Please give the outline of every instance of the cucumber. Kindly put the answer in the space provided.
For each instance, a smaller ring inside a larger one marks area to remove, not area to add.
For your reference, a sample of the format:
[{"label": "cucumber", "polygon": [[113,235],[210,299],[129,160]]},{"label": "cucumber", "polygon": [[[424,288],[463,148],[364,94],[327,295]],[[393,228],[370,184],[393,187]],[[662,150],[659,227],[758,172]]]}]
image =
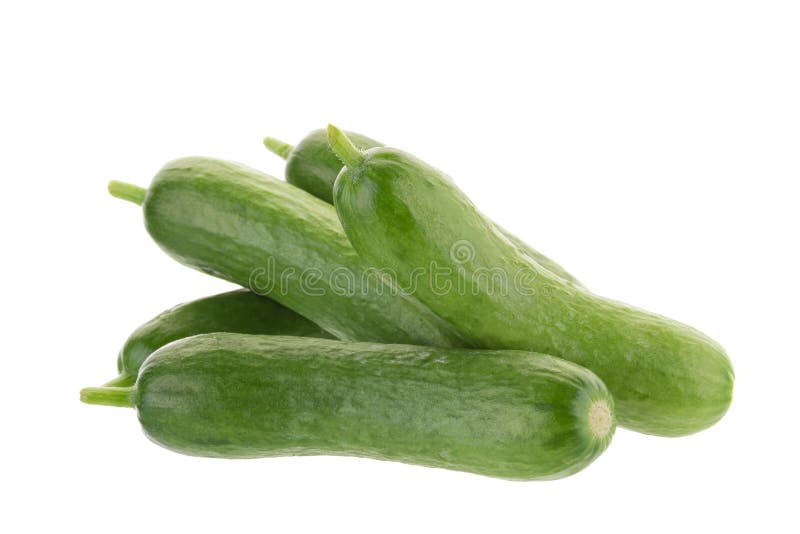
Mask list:
[{"label": "cucumber", "polygon": [[[327,135],[324,129],[313,130],[294,147],[277,139],[268,137],[263,140],[264,146],[272,152],[286,160],[285,175],[286,181],[308,192],[329,204],[333,204],[332,190],[333,184],[343,164],[330,149],[327,142]],[[348,136],[355,145],[362,149],[382,146],[382,143],[357,133],[348,132]]]},{"label": "cucumber", "polygon": [[120,182],[111,182],[108,189],[113,195],[142,205],[146,229],[165,252],[183,264],[248,288],[257,294],[265,295],[310,320],[339,339],[439,346],[462,346],[467,344],[452,327],[416,300],[398,289],[383,276],[369,269],[349,244],[332,206],[291,185],[239,164],[209,158],[191,157],[169,162],[156,176],[148,190]]},{"label": "cucumber", "polygon": [[331,126],[330,145],[346,164],[334,186],[335,205],[350,241],[362,257],[376,267],[393,270],[401,287],[414,287],[413,294],[458,329],[470,342],[483,347],[532,350],[562,357],[596,372],[614,396],[620,425],[641,432],[666,436],[686,435],[709,427],[722,417],[731,403],[734,374],[725,350],[707,336],[684,324],[599,296],[563,281],[512,246],[443,173],[408,154],[392,148],[375,148],[362,152],[352,145],[343,133]]},{"label": "cucumber", "polygon": [[157,349],[176,340],[202,333],[225,332],[283,335],[329,338],[333,337],[312,322],[268,298],[240,289],[183,303],[161,313],[139,327],[129,336],[119,353],[117,364],[119,376],[105,385],[126,386],[134,383],[140,367],[147,357]]},{"label": "cucumber", "polygon": [[[329,203],[333,203],[333,185],[342,167],[342,161],[330,150],[325,129],[320,129],[311,132],[294,147],[282,141],[269,137],[265,138],[263,142],[266,148],[286,160],[285,176],[286,181]],[[498,231],[525,254],[553,273],[576,285],[582,285],[577,279],[553,260],[534,249],[518,238],[498,225],[495,225]],[[358,149],[366,149],[383,146],[383,144],[360,134],[347,132],[348,137]]]},{"label": "cucumber", "polygon": [[522,480],[559,478],[583,469],[605,450],[615,429],[613,401],[601,380],[587,370],[563,360],[530,352],[434,348],[403,345],[387,345],[294,337],[215,333],[182,339],[157,350],[142,366],[135,387],[85,388],[80,400],[92,404],[135,407],[144,430],[151,440],[171,450],[194,456],[242,458],[308,455],[348,455],[452,469],[496,477]]}]

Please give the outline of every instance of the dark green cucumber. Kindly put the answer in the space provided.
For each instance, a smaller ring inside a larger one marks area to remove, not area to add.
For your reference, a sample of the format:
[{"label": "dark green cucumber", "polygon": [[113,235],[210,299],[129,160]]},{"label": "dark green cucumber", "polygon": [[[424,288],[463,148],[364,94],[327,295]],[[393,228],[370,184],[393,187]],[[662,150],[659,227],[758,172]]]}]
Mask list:
[{"label": "dark green cucumber", "polygon": [[224,332],[299,336],[325,338],[333,337],[312,322],[272,300],[242,289],[203,298],[178,305],[161,313],[136,329],[128,338],[119,353],[117,364],[120,375],[106,385],[123,386],[132,385],[142,364],[151,353],[170,342],[202,333]]},{"label": "dark green cucumber", "polygon": [[[265,146],[271,151],[286,160],[285,176],[286,181],[329,203],[333,203],[333,185],[342,167],[342,162],[331,150],[328,144],[326,130],[320,129],[311,132],[294,147],[282,141],[269,137],[263,140]],[[553,260],[534,249],[521,240],[498,225],[495,225],[501,234],[523,252],[553,273],[577,285],[581,285],[577,279]],[[347,132],[348,137],[358,149],[366,149],[384,146],[383,144],[360,134]]]},{"label": "dark green cucumber", "polygon": [[291,185],[239,164],[208,158],[193,157],[173,161],[162,168],[147,190],[119,182],[111,182],[108,189],[113,195],[142,205],[146,229],[165,252],[183,264],[243,286],[258,294],[267,296],[310,320],[340,339],[445,346],[462,346],[466,344],[454,329],[416,300],[400,291],[379,273],[369,269],[349,244],[332,206]]},{"label": "dark green cucumber", "polygon": [[[313,131],[305,137],[294,147],[274,138],[268,137],[263,140],[264,146],[272,152],[286,160],[285,175],[286,181],[308,192],[329,204],[333,204],[332,190],[333,184],[342,166],[341,162],[328,146],[326,132],[323,128]],[[354,132],[347,132],[348,136],[355,145],[362,149],[383,146],[380,142]]]},{"label": "dark green cucumber", "polygon": [[291,337],[214,333],[182,339],[157,350],[143,365],[135,386],[127,388],[86,388],[80,398],[87,403],[135,407],[147,437],[170,450],[197,456],[244,458],[324,454],[358,456],[446,468],[510,479],[546,479],[567,476],[587,466],[609,445],[614,429],[613,400],[603,384],[592,372],[560,359],[529,352],[434,348],[404,345],[386,345]]},{"label": "dark green cucumber", "polygon": [[[620,425],[646,433],[669,436],[689,434],[710,426],[723,416],[731,401],[734,373],[724,350],[715,342],[690,326],[589,293],[552,274],[508,243],[446,175],[399,149],[375,148],[362,152],[348,142],[346,135],[331,126],[331,145],[346,163],[334,186],[335,205],[350,241],[362,257],[376,267],[393,270],[401,287],[414,287],[413,294],[454,326],[476,346],[532,350],[559,356],[591,369],[604,381],[615,398]],[[436,269],[436,278],[429,272],[419,270]]]}]

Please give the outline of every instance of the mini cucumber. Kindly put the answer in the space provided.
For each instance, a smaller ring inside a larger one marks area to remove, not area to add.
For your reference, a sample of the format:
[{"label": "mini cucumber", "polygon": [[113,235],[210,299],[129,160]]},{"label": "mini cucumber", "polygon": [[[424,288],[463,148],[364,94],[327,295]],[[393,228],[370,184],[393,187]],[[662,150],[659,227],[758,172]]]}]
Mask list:
[{"label": "mini cucumber", "polygon": [[267,296],[313,322],[339,339],[396,343],[407,343],[445,347],[468,345],[452,327],[415,299],[404,293],[364,263],[349,244],[332,206],[291,185],[239,164],[209,158],[191,157],[174,161],[164,166],[154,178],[149,189],[114,181],[108,185],[112,195],[142,205],[145,225],[150,235],[165,252],[183,264],[245,287],[256,293]]},{"label": "mini cucumber", "polygon": [[[263,143],[267,149],[286,160],[285,173],[286,181],[308,192],[329,204],[333,204],[332,190],[333,184],[342,166],[341,162],[328,146],[326,132],[323,128],[313,131],[305,137],[294,147],[277,139],[269,137],[264,138]],[[347,132],[348,136],[355,145],[362,149],[383,146],[380,142],[354,132]]]},{"label": "mini cucumber", "polygon": [[228,458],[245,458],[308,455],[345,455],[403,462],[517,480],[562,478],[585,467],[605,450],[615,430],[613,400],[602,382],[590,371],[560,359],[528,352],[433,348],[403,345],[388,345],[293,337],[216,333],[182,339],[157,350],[143,365],[134,387],[85,388],[80,397],[86,403],[135,407],[146,435],[153,441],[169,449],[189,455]]},{"label": "mini cucumber", "polygon": [[[376,267],[393,270],[401,287],[414,287],[413,294],[454,326],[476,346],[533,350],[561,357],[593,370],[614,394],[620,426],[647,433],[668,436],[686,435],[706,428],[722,418],[731,401],[734,375],[725,350],[707,336],[684,324],[601,297],[567,283],[528,258],[506,240],[447,176],[413,156],[393,148],[374,148],[362,153],[337,128],[329,127],[331,146],[346,164],[334,186],[335,205],[349,239],[362,258]],[[438,279],[419,273],[419,269],[436,268]]]},{"label": "mini cucumber", "polygon": [[117,363],[119,376],[105,385],[125,386],[134,384],[140,366],[151,353],[170,342],[202,333],[225,332],[299,336],[325,338],[333,337],[310,321],[272,300],[242,289],[199,299],[178,305],[159,314],[136,329],[128,338],[119,353]]},{"label": "mini cucumber", "polygon": [[[282,141],[269,137],[265,138],[263,142],[267,149],[286,160],[285,175],[286,181],[329,203],[333,203],[333,185],[342,167],[342,162],[330,149],[327,140],[327,134],[323,128],[311,132],[294,147]],[[495,225],[501,234],[524,253],[553,273],[576,285],[582,285],[577,279],[553,260],[541,253],[498,225]],[[357,133],[347,132],[348,137],[358,149],[366,149],[383,146],[383,144],[370,138]]]}]

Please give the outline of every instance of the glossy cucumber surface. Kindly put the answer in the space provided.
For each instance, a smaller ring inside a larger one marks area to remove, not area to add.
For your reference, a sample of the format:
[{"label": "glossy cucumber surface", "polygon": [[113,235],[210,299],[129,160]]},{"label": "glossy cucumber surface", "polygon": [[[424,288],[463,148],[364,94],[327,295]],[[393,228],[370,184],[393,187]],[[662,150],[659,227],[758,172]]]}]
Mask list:
[{"label": "glossy cucumber surface", "polygon": [[[333,153],[328,144],[326,130],[320,129],[311,132],[294,147],[277,139],[268,137],[264,139],[265,146],[274,153],[286,159],[285,178],[290,183],[329,203],[333,203],[333,185],[343,165],[340,159]],[[534,249],[514,235],[499,226],[495,225],[501,234],[524,253],[553,273],[576,285],[582,285],[576,278],[553,260]],[[360,149],[383,147],[382,143],[357,133],[346,132],[349,139]]]},{"label": "glossy cucumber surface", "polygon": [[528,352],[453,349],[346,342],[322,339],[218,333],[200,335],[174,342],[155,352],[143,365],[135,386],[128,388],[85,388],[80,397],[88,403],[135,407],[146,435],[158,444],[183,454],[229,458],[244,458],[324,454],[357,456],[459,470],[502,478],[522,480],[560,478],[586,467],[609,445],[614,429],[613,400],[603,384],[592,372],[560,359]]},{"label": "glossy cucumber surface", "polygon": [[148,356],[161,347],[176,340],[203,333],[226,332],[253,334],[264,334],[329,338],[333,337],[312,322],[272,300],[243,289],[198,299],[178,305],[159,314],[139,327],[128,337],[118,356],[118,377],[107,385],[131,385],[135,381],[139,368]]},{"label": "glossy cucumber surface", "polygon": [[[339,130],[331,128],[332,146],[347,164],[337,179],[334,190],[335,205],[351,243],[365,260],[377,267],[393,270],[401,287],[414,287],[413,294],[453,325],[476,346],[532,350],[562,357],[594,371],[614,394],[620,426],[647,433],[668,436],[690,434],[712,425],[722,417],[731,402],[734,374],[729,359],[721,346],[700,332],[682,323],[595,295],[560,279],[521,253],[504,238],[447,176],[415,157],[394,148],[375,148],[362,152],[353,147]],[[438,278],[422,274],[418,270],[436,268]]]},{"label": "glossy cucumber surface", "polygon": [[191,157],[173,161],[162,168],[146,190],[114,181],[108,186],[113,195],[142,204],[145,224],[150,235],[165,252],[183,264],[243,286],[260,295],[265,295],[310,320],[340,339],[445,346],[462,346],[467,344],[452,327],[415,299],[403,293],[363,262],[347,240],[332,206],[291,185],[239,164],[209,158]]}]

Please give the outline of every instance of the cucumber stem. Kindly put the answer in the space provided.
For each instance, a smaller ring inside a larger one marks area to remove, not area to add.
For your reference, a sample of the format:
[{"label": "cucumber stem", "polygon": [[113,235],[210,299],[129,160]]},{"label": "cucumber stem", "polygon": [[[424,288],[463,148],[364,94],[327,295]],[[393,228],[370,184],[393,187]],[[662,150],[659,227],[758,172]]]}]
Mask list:
[{"label": "cucumber stem", "polygon": [[135,403],[136,392],[135,387],[111,387],[103,386],[101,387],[89,387],[85,388],[80,391],[80,400],[85,403],[90,404],[120,407],[134,407]]},{"label": "cucumber stem", "polygon": [[327,130],[328,143],[331,149],[343,163],[347,167],[352,169],[361,165],[364,159],[364,155],[362,151],[358,149],[344,132],[334,126],[329,124]]},{"label": "cucumber stem", "polygon": [[131,386],[135,383],[136,377],[131,376],[126,373],[120,373],[119,376],[103,384],[103,386],[108,387],[127,387]]},{"label": "cucumber stem", "polygon": [[133,184],[113,180],[108,183],[108,191],[114,197],[129,201],[139,205],[143,203],[147,190]]},{"label": "cucumber stem", "polygon": [[270,137],[264,137],[263,142],[264,146],[269,150],[283,159],[286,160],[293,149],[293,146],[286,143],[277,139]]}]

